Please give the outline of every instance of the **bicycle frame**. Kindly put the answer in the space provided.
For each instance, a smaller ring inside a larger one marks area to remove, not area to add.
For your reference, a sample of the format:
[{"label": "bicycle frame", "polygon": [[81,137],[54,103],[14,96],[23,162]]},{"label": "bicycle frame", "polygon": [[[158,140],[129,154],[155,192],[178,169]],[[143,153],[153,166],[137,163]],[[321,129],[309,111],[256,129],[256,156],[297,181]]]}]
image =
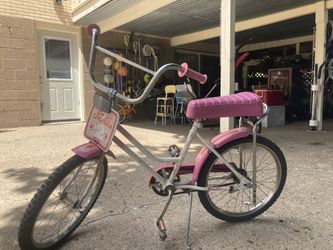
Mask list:
[{"label": "bicycle frame", "polygon": [[[172,172],[168,179],[164,179],[161,175],[156,172],[153,166],[149,165],[146,161],[143,160],[132,150],[115,135],[113,141],[123,150],[141,165],[150,172],[150,174],[156,178],[160,182],[164,188],[169,185],[173,185],[174,181],[187,154],[191,144],[195,136],[198,138],[205,147],[219,158],[242,183],[249,185],[253,185],[244,177],[227,161],[217,152],[215,148],[198,133],[198,131],[202,126],[202,121],[194,121],[192,128],[190,130],[182,150],[181,151],[179,157],[159,157],[154,155],[143,145],[130,134],[122,125],[118,124],[117,131],[119,132],[127,139],[146,156],[151,159],[163,163],[171,163],[175,165]],[[201,191],[208,191],[210,187],[199,187],[195,185],[180,185],[174,184],[177,189],[187,189]],[[253,126],[253,130],[254,140],[255,140],[256,135],[256,126],[264,119],[268,112],[267,106],[265,104],[265,111],[263,116],[259,118],[255,124],[250,124]],[[254,142],[253,147],[255,153],[255,141]],[[248,123],[250,123],[250,121],[242,119]],[[254,164],[256,164],[255,159],[254,160]]]},{"label": "bicycle frame", "polygon": [[[171,63],[163,66],[155,72],[106,49],[100,46],[96,45],[98,35],[98,31],[96,29],[92,29],[92,40],[89,64],[89,75],[94,87],[109,95],[110,99],[118,99],[130,104],[136,104],[142,102],[148,95],[162,74],[169,70],[173,70],[182,71],[183,69],[180,65]],[[146,169],[162,184],[162,188],[164,189],[168,186],[173,186],[177,189],[187,189],[201,191],[205,191],[209,190],[209,187],[199,187],[195,185],[181,185],[173,184],[187,153],[193,138],[196,136],[206,148],[218,157],[240,181],[240,187],[251,187],[253,184],[248,179],[243,176],[227,161],[215,149],[208,141],[204,140],[198,132],[199,129],[202,128],[202,122],[199,120],[195,120],[189,133],[179,157],[159,157],[155,156],[148,150],[123,127],[119,123],[117,130],[122,134],[136,147],[149,158],[164,163],[174,163],[174,167],[171,174],[167,180],[165,179],[155,171],[153,166],[151,166],[136,154],[116,136],[114,136],[113,141],[122,149]],[[96,56],[96,49],[106,54],[124,62],[143,71],[153,75],[152,79],[143,92],[142,95],[134,99],[124,96],[113,89],[107,87],[100,83],[96,82],[94,75],[94,67]],[[253,150],[255,150],[256,139],[256,135],[255,131],[256,127],[267,114],[268,110],[266,107],[266,111],[256,124],[250,123],[254,129]],[[255,164],[255,153],[253,159]]]}]

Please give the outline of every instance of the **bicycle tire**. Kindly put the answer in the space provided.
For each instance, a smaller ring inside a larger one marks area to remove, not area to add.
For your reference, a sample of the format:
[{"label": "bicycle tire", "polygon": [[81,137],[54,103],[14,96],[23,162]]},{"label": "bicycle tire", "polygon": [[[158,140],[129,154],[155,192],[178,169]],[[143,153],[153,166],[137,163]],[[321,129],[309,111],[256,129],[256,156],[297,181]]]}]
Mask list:
[{"label": "bicycle tire", "polygon": [[[107,161],[105,157],[101,166],[98,165],[98,159],[87,160],[75,155],[69,159],[57,168],[39,188],[26,209],[21,220],[18,232],[18,241],[21,249],[53,249],[62,245],[65,241],[76,229],[80,225],[95,203],[104,185],[107,174]],[[83,173],[83,181],[93,181],[91,186],[82,184],[79,190],[76,181],[80,180]],[[58,229],[58,232],[47,236],[46,232],[49,228],[51,230],[53,225],[54,229]],[[87,180],[88,172],[92,168],[95,178]],[[39,240],[37,239],[38,231],[45,229]],[[66,180],[67,187],[60,185]],[[48,216],[44,216],[43,212],[49,212]],[[88,192],[84,198],[80,197],[86,192]],[[52,210],[48,210],[49,205],[52,205]],[[89,162],[86,172],[84,168]],[[54,201],[60,203],[53,206]],[[63,222],[69,218],[68,224]],[[60,192],[54,192],[59,187]],[[59,205],[63,207],[60,213]],[[45,222],[48,223],[45,228]],[[59,219],[55,218],[60,215]],[[56,223],[51,226],[52,222]],[[60,188],[63,187],[63,192]]]},{"label": "bicycle tire", "polygon": [[[279,148],[271,141],[261,136],[257,136],[257,200],[260,193],[266,191],[265,187],[263,183],[264,179],[259,178],[264,172],[270,169],[264,159],[259,157],[262,149],[268,150],[265,152],[269,152],[276,164],[277,175],[276,176],[276,183],[274,183],[270,193],[259,203],[255,204],[251,198],[251,188],[233,191],[231,189],[224,191],[204,191],[198,192],[199,198],[205,209],[212,215],[219,219],[230,222],[237,222],[249,220],[259,215],[268,209],[277,199],[280,195],[286,182],[287,170],[286,162],[283,154]],[[217,151],[226,158],[230,157],[229,162],[233,162],[232,153],[237,157],[237,151],[242,145],[243,158],[243,167],[242,174],[251,180],[251,172],[246,168],[245,164],[250,163],[252,168],[251,153],[246,158],[245,149],[251,150],[252,144],[252,134],[251,136],[233,141],[217,149]],[[218,158],[213,154],[210,155],[204,164],[198,179],[198,186],[204,187],[210,184],[207,179],[215,180],[212,169]],[[229,182],[231,187],[236,181],[236,177],[232,174],[230,170],[224,171],[216,171],[214,172],[220,174],[222,180],[223,176],[226,181],[219,184],[220,185],[228,186],[227,180]],[[218,202],[224,201],[227,197],[227,202],[222,202],[224,207],[220,207]],[[235,211],[228,211],[229,205]],[[261,164],[267,167],[260,170],[260,169]],[[240,173],[241,171],[238,164],[237,168]],[[238,203],[240,207],[241,208],[236,210]],[[219,200],[217,200],[218,195],[221,195]],[[275,178],[272,177],[266,181]],[[243,204],[245,208],[243,212]],[[246,210],[246,206],[248,206],[248,210]],[[250,194],[248,196],[247,190]],[[245,198],[243,201],[244,195],[245,193]],[[213,174],[210,176],[211,171]],[[241,198],[240,202],[237,201]],[[252,208],[250,205],[252,202]]]}]

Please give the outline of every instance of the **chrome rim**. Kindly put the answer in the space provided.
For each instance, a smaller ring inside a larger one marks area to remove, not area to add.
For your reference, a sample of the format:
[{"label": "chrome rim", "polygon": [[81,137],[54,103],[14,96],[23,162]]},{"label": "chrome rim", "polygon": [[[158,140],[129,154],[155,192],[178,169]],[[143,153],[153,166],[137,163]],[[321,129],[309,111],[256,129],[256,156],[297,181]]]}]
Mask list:
[{"label": "chrome rim", "polygon": [[[98,170],[98,160],[93,160],[88,162],[83,163],[68,175],[59,183],[45,202],[38,215],[33,228],[32,238],[35,246],[42,247],[48,247],[61,239],[73,228],[80,217],[84,215],[92,200],[98,190],[98,185],[102,176]],[[88,184],[92,181],[92,185]]]},{"label": "chrome rim", "polygon": [[[251,187],[235,191],[231,191],[231,187],[237,184],[237,178],[229,171],[220,172],[212,171],[215,163],[222,164],[218,158],[212,165],[209,171],[206,185],[222,186],[226,188],[218,191],[207,191],[207,197],[209,202],[215,209],[226,215],[237,217],[252,213],[260,209],[268,203],[276,192],[281,181],[281,165],[275,153],[269,148],[261,144],[257,144],[257,153],[256,196],[256,202],[253,202],[253,188]],[[252,160],[252,143],[247,143],[245,144],[237,145],[229,149],[223,153],[223,157],[229,162],[237,166],[238,171],[242,173],[248,179],[252,180],[253,171]]]}]

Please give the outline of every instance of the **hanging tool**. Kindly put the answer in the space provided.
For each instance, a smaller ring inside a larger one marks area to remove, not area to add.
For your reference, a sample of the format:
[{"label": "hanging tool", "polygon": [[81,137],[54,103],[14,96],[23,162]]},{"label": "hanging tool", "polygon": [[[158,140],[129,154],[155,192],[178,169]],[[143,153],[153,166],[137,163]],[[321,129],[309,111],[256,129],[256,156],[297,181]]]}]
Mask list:
[{"label": "hanging tool", "polygon": [[149,44],[145,44],[142,49],[142,52],[144,56],[146,59],[146,68],[149,68],[149,60],[152,55],[152,50],[153,50],[151,46]]},{"label": "hanging tool", "polygon": [[138,61],[141,66],[142,64],[142,60],[141,62],[142,53],[141,55],[142,51],[142,36],[138,36],[138,41],[137,39],[138,45],[138,55],[139,59]]},{"label": "hanging tool", "polygon": [[129,42],[130,38],[130,34],[124,34],[124,38],[125,50],[125,54],[127,57],[128,51]]}]

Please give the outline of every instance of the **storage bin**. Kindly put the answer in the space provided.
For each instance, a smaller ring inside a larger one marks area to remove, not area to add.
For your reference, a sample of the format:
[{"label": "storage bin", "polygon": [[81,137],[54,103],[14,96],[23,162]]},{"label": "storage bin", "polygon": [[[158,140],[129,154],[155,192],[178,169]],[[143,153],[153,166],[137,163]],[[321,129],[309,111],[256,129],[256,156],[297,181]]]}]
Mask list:
[{"label": "storage bin", "polygon": [[260,96],[263,100],[263,102],[267,104],[269,106],[278,106],[283,105],[283,92],[280,90],[272,90],[262,89],[259,89],[255,90],[255,93]]},{"label": "storage bin", "polygon": [[264,120],[263,118],[262,125],[264,127],[270,127],[281,126],[285,125],[285,105],[280,105],[282,106],[269,106],[269,112],[266,118]]}]

